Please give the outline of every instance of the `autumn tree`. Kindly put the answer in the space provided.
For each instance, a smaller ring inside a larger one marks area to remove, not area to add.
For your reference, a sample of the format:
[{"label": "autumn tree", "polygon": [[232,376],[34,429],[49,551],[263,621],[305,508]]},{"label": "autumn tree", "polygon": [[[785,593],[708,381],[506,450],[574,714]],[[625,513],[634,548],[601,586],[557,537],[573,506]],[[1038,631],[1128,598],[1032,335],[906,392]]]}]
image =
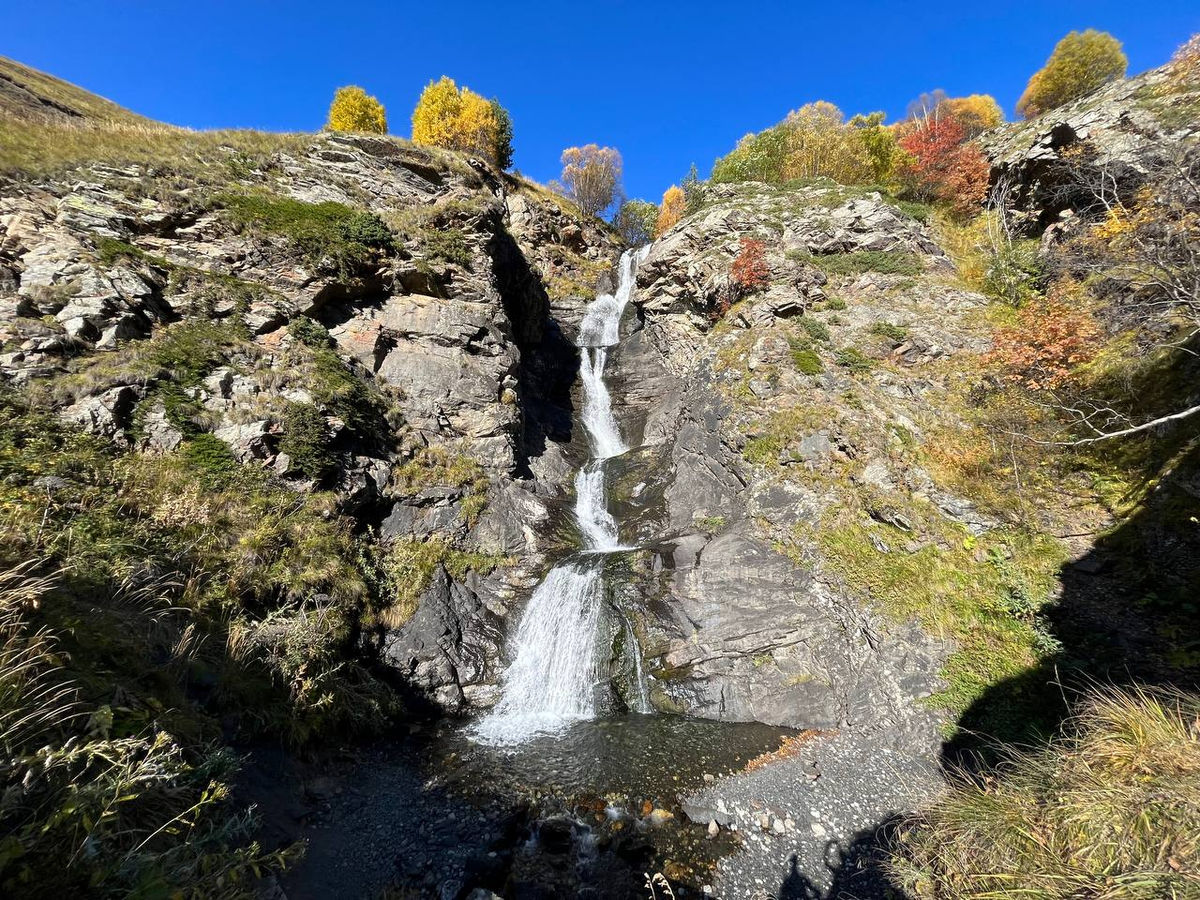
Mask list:
[{"label": "autumn tree", "polygon": [[747,134],[739,140],[734,150],[714,163],[711,179],[717,183],[733,183],[747,181],[758,181],[776,184],[781,181],[788,150],[788,135],[783,125],[777,125],[758,133]]},{"label": "autumn tree", "polygon": [[681,220],[686,211],[686,195],[680,187],[672,185],[664,193],[654,229],[654,237],[660,237]]},{"label": "autumn tree", "polygon": [[622,161],[620,153],[614,148],[590,144],[583,147],[572,147],[564,150],[561,157],[562,168],[561,183],[568,196],[572,198],[586,215],[596,215],[610,206],[615,199],[622,174]]},{"label": "autumn tree", "polygon": [[877,184],[885,184],[891,180],[898,156],[897,138],[894,129],[884,124],[885,113],[881,112],[874,112],[867,115],[857,114],[848,123],[865,148],[872,170],[872,180]]},{"label": "autumn tree", "polygon": [[1004,113],[994,97],[984,94],[973,94],[965,97],[947,98],[942,105],[942,113],[952,119],[962,128],[967,139],[973,139],[986,131],[996,127],[1005,121]]},{"label": "autumn tree", "polygon": [[872,178],[872,165],[865,146],[852,129],[846,128],[842,111],[832,103],[817,101],[790,113],[784,123],[787,135],[787,153],[782,173],[783,179],[827,177],[844,184],[863,183]]},{"label": "autumn tree", "polygon": [[490,101],[466,87],[459,88],[451,78],[444,76],[436,82],[430,82],[422,92],[412,117],[412,141],[417,144],[441,147],[485,157],[501,168],[507,168],[512,162],[512,128],[510,114],[494,99]]},{"label": "autumn tree", "polygon": [[899,142],[900,148],[906,155],[898,173],[906,193],[918,199],[944,203],[956,216],[965,217],[979,210],[987,194],[989,166],[979,147],[973,142],[965,143],[965,132],[953,118],[934,118],[912,122]]},{"label": "autumn tree", "polygon": [[654,236],[660,208],[651,202],[638,199],[626,199],[619,207],[613,219],[613,226],[621,236],[627,247],[638,247],[650,242]]},{"label": "autumn tree", "polygon": [[1017,105],[1018,111],[1026,118],[1031,118],[1090,93],[1110,81],[1124,76],[1127,66],[1127,59],[1121,48],[1121,43],[1108,33],[1089,29],[1083,32],[1072,31],[1057,44],[1046,65],[1032,76]]},{"label": "autumn tree", "polygon": [[749,294],[764,289],[769,282],[769,269],[765,257],[765,246],[763,241],[753,238],[741,237],[739,255],[732,261],[730,273],[731,279],[741,290],[742,294]]},{"label": "autumn tree", "polygon": [[357,132],[383,134],[387,132],[387,126],[385,108],[375,97],[367,94],[360,86],[346,86],[337,89],[329,110],[326,130],[342,132]]}]

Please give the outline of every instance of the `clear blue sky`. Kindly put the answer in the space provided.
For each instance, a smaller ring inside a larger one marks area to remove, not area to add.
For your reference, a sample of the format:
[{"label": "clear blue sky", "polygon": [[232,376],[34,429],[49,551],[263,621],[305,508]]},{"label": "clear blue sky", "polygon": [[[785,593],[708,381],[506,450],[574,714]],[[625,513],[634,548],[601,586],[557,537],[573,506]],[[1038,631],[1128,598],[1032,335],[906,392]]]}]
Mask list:
[{"label": "clear blue sky", "polygon": [[1159,65],[1191,34],[1200,31],[1200,0],[1057,0],[1053,2],[839,2],[642,2],[540,3],[427,0],[422,3],[194,0],[91,1],[9,0],[0,53],[56,74],[150,117],[198,128],[235,126],[279,130],[314,130],[321,127],[334,87],[359,83],[385,103],[392,132],[407,136],[412,107],[424,83],[443,74],[507,105],[515,122],[516,167],[543,182],[556,176],[562,147],[591,142],[616,146],[624,155],[626,192],[654,200],[695,161],[702,174],[747,131],[762,129],[809,100],[831,100],[848,113],[881,109],[896,119],[920,92],[941,87],[951,94],[992,93],[1010,113],[1027,79],[1066,31],[1096,26],[1123,40],[1133,73]]}]

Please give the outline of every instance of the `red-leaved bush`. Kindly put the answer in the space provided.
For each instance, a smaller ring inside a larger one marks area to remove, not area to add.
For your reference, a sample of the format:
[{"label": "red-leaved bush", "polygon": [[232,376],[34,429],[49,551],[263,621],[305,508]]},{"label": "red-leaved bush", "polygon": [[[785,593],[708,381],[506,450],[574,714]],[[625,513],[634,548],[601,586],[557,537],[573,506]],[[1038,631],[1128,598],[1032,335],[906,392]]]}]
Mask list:
[{"label": "red-leaved bush", "polygon": [[760,240],[744,237],[740,241],[740,253],[733,261],[730,274],[733,281],[746,294],[755,292],[767,286],[769,279],[769,271],[765,258],[765,244]]},{"label": "red-leaved bush", "polygon": [[989,164],[976,143],[965,141],[965,133],[959,123],[949,117],[916,122],[898,142],[906,157],[901,167],[901,180],[907,182],[911,192],[922,199],[942,201],[957,217],[965,218],[978,211],[986,198],[989,178]]}]

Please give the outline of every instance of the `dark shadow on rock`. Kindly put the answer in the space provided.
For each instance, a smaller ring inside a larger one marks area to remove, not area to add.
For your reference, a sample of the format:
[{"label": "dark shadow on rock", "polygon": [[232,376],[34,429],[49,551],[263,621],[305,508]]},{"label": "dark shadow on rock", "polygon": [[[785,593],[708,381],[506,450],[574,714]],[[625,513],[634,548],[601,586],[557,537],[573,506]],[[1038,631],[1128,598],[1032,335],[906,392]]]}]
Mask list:
[{"label": "dark shadow on rock", "polygon": [[[846,845],[830,841],[825,848],[825,877],[799,871],[798,857],[794,853],[789,861],[789,870],[777,892],[777,900],[888,900],[905,895],[886,869],[887,851],[900,821],[899,817],[891,817],[874,827],[858,831]],[[829,883],[829,888],[822,890],[819,885]]]},{"label": "dark shadow on rock", "polygon": [[1095,542],[1088,552],[1060,569],[1061,595],[1043,614],[1047,628],[1060,648],[1038,666],[991,686],[960,718],[963,734],[945,747],[945,756],[950,762],[988,763],[996,742],[1037,746],[1056,733],[1079,694],[1096,685],[1200,688],[1200,526],[1200,439],[1195,426],[1162,436],[1143,475],[1154,484],[1137,511]]},{"label": "dark shadow on rock", "polygon": [[574,420],[571,388],[577,377],[579,361],[578,352],[551,313],[550,301],[540,276],[530,265],[514,238],[499,224],[489,242],[488,251],[503,305],[514,330],[513,337],[521,352],[521,360],[517,374],[518,394],[524,421],[521,452],[516,475],[523,477],[531,476],[529,461],[545,453],[547,441],[562,444],[570,443]]}]

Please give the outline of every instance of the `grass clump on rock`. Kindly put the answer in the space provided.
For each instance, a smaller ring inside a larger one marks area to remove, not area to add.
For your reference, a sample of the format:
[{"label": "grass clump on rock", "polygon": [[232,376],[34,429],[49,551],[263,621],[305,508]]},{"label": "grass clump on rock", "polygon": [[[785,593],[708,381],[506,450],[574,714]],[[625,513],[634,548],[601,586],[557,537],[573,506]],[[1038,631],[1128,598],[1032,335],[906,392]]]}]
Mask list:
[{"label": "grass clump on rock", "polygon": [[1132,900],[1155,898],[1195,898],[1200,890],[1200,697],[1182,692],[1108,688],[1087,695],[1063,734],[1038,750],[1008,750],[1006,759],[993,774],[954,773],[949,791],[929,809],[902,828],[891,859],[891,870],[911,896],[925,900],[983,900],[989,898]]}]

